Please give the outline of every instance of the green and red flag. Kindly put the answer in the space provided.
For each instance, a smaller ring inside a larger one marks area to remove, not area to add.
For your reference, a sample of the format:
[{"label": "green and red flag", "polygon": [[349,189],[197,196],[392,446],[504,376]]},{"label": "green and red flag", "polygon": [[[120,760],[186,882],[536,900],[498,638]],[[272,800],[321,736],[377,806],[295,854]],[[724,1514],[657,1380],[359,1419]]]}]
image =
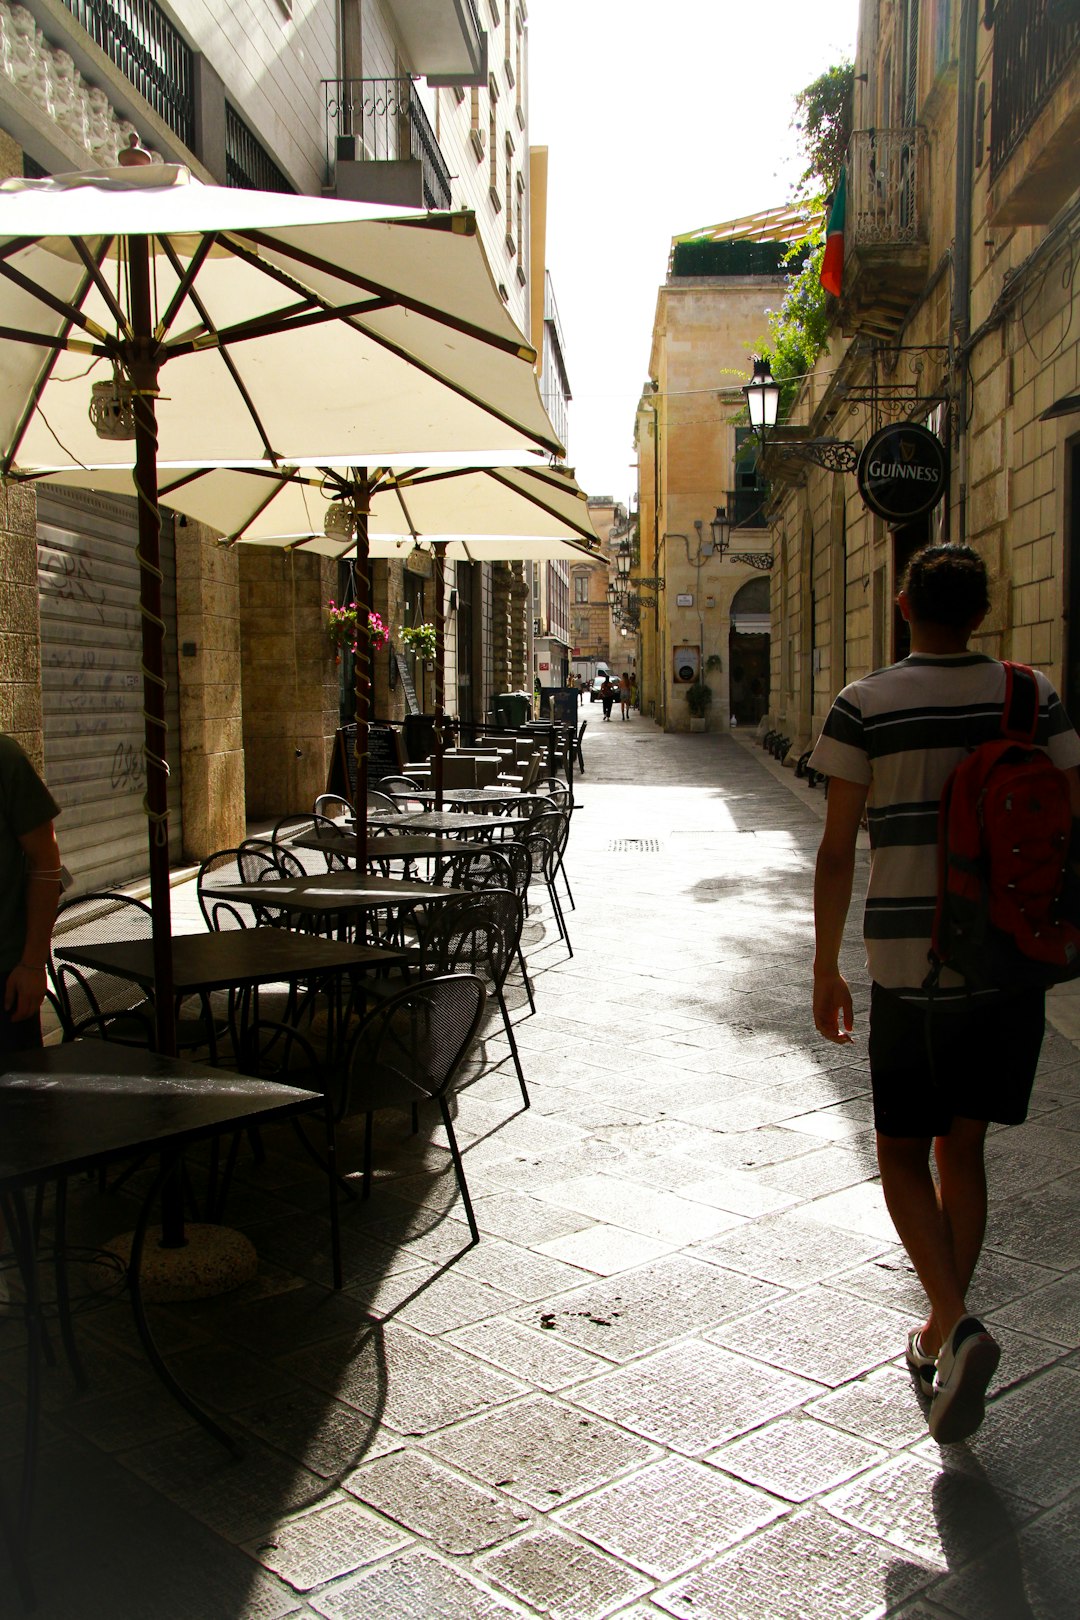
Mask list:
[{"label": "green and red flag", "polygon": [[846,204],[846,169],[842,167],[827,221],[825,250],[819,278],[821,284],[826,291],[836,297],[841,296],[844,259],[844,243]]}]

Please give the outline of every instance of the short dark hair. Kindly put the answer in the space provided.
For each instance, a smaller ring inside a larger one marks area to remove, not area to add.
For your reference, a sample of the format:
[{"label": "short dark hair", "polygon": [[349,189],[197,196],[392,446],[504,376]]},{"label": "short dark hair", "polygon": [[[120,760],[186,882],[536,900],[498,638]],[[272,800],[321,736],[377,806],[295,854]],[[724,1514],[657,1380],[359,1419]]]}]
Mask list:
[{"label": "short dark hair", "polygon": [[908,597],[914,620],[960,629],[966,628],[990,607],[988,576],[984,559],[971,547],[964,544],[935,544],[923,548],[912,557],[906,570],[902,587]]}]

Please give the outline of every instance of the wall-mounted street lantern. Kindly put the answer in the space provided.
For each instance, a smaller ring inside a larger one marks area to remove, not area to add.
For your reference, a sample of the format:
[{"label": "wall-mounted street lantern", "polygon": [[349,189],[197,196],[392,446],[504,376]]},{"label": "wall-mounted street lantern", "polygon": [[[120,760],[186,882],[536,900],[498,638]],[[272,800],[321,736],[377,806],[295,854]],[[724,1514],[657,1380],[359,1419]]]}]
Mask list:
[{"label": "wall-mounted street lantern", "polygon": [[[726,555],[734,562],[743,564],[762,571],[771,570],[774,560],[773,553],[756,551],[734,553],[729,551],[732,525],[726,508],[718,506],[709,524],[713,554],[723,559]],[[695,521],[695,526],[699,531],[699,539],[702,526],[699,521]]]},{"label": "wall-mounted street lantern", "polygon": [[623,580],[627,579],[631,571],[632,562],[631,547],[629,540],[624,540],[619,543],[616,555],[616,565],[619,578]]},{"label": "wall-mounted street lantern", "polygon": [[[754,357],[752,378],[743,387],[751,429],[757,434],[764,455],[769,434],[777,425],[781,388],[772,375],[768,360],[762,357]],[[830,438],[786,440],[775,443],[777,452],[786,460],[807,462],[832,471],[855,472],[859,456],[859,446],[853,441]]]}]

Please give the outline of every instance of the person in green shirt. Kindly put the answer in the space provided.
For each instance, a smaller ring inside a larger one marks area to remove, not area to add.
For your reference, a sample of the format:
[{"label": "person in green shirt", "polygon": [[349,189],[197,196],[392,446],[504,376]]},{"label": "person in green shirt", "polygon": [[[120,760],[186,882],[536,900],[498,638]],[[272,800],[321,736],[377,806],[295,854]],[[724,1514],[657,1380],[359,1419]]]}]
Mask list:
[{"label": "person in green shirt", "polygon": [[41,1045],[40,1008],[45,996],[52,930],[61,889],[61,860],[52,822],[60,809],[17,741],[0,732],[0,1051],[23,1050]]}]

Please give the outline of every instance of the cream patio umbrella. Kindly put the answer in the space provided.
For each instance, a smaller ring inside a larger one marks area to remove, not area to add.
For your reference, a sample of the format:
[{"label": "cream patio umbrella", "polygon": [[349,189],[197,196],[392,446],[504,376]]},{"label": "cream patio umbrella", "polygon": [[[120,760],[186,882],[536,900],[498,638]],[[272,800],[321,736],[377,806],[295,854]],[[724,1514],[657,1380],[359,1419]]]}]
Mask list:
[{"label": "cream patio umbrella", "polygon": [[541,404],[530,349],[499,298],[470,214],[393,216],[369,206],[200,185],[184,169],[159,166],[0,185],[0,472],[127,467],[138,499],[151,895],[154,922],[159,1051],[173,1052],[164,703],[157,480],[160,464],[276,465],[283,460],[361,465],[520,462],[561,450]]},{"label": "cream patio umbrella", "polygon": [[[440,722],[446,705],[442,573],[446,561],[596,560],[583,542],[596,546],[596,535],[588,516],[587,497],[570,473],[559,466],[516,468],[232,468],[162,470],[159,483],[160,502],[219,531],[226,545],[247,544],[354,561],[360,623],[364,623],[370,603],[369,559],[406,557],[418,544],[433,553],[437,564],[436,615],[437,711]],[[357,803],[366,803],[367,730],[370,714],[370,661],[364,639],[359,640],[356,663]],[[50,477],[50,481],[111,493],[123,492],[126,473],[99,469]],[[358,817],[358,858],[366,859],[366,830]],[[436,760],[436,787],[441,788],[440,758]],[[436,724],[441,753],[442,725]]]}]

